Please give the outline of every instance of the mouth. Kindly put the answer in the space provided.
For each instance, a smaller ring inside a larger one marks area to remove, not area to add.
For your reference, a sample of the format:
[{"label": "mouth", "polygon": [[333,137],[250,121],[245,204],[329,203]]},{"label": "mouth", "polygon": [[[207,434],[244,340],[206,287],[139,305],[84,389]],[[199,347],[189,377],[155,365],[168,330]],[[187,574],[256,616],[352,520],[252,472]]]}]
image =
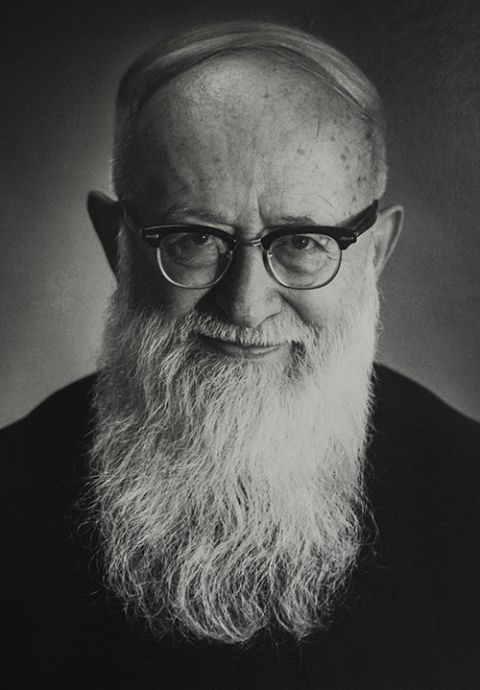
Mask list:
[{"label": "mouth", "polygon": [[209,348],[214,351],[230,357],[239,358],[262,359],[277,356],[285,352],[289,349],[289,343],[285,342],[276,344],[260,345],[256,344],[252,345],[245,345],[238,342],[228,341],[201,335],[201,339],[206,343]]}]

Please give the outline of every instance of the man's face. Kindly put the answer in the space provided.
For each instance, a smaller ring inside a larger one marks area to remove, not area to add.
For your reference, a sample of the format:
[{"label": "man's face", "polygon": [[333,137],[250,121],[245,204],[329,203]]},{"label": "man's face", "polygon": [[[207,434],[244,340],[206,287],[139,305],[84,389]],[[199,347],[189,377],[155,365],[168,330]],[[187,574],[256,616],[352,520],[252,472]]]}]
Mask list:
[{"label": "man's face", "polygon": [[[136,211],[145,225],[177,223],[207,224],[248,240],[261,237],[269,226],[287,224],[339,225],[372,202],[374,194],[368,172],[371,154],[368,132],[361,127],[338,98],[305,73],[269,59],[245,56],[219,59],[196,68],[164,87],[144,106],[139,119],[135,160]],[[259,247],[238,248],[235,260],[221,283],[213,288],[189,290],[171,285],[159,272],[153,248],[136,245],[132,283],[149,303],[167,306],[175,316],[182,316],[194,309],[214,313],[230,324],[253,328],[274,317],[280,318],[292,311],[306,323],[319,326],[359,296],[371,244],[368,235],[344,254],[341,269],[334,281],[321,289],[303,291],[283,287],[266,271]],[[228,354],[243,356],[246,350],[228,348]],[[212,344],[225,353],[225,347],[218,341]],[[258,355],[280,356],[281,350]]]},{"label": "man's face", "polygon": [[[181,632],[226,642],[245,642],[265,626],[280,627],[299,637],[325,623],[361,545],[360,526],[364,508],[362,470],[370,400],[370,379],[378,304],[368,236],[347,252],[338,277],[326,287],[308,292],[284,288],[266,271],[259,247],[242,247],[222,282],[209,290],[190,290],[173,286],[160,275],[154,252],[131,233],[123,236],[118,289],[112,303],[96,394],[97,430],[92,458],[98,525],[102,534],[108,582],[125,603],[142,614],[158,634]],[[135,158],[136,211],[145,223],[207,223],[245,239],[260,237],[267,226],[293,223],[339,224],[373,201],[368,178],[369,142],[314,80],[284,65],[243,58],[215,60],[178,78],[152,98],[141,112]],[[276,348],[264,348],[264,342],[280,343]]]}]

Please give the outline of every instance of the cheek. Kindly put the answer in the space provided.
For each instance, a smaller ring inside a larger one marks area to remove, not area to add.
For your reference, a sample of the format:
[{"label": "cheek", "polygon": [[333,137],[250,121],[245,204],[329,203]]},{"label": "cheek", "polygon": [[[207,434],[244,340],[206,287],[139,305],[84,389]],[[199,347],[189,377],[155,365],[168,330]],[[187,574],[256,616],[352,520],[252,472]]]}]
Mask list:
[{"label": "cheek", "polygon": [[175,317],[181,317],[186,315],[195,308],[208,291],[204,290],[188,289],[178,287],[168,282],[162,275],[155,262],[154,266],[149,268],[149,270],[144,274],[142,294],[140,296],[144,304],[146,301],[152,309],[164,308]]},{"label": "cheek", "polygon": [[153,310],[160,308],[165,308],[175,316],[183,316],[193,309],[208,291],[202,290],[191,290],[178,287],[171,284],[162,275],[157,263],[155,250],[128,240],[120,250],[125,253],[123,277],[119,277],[127,282],[130,299],[137,308],[145,308]]},{"label": "cheek", "polygon": [[341,309],[342,301],[338,286],[333,282],[328,285],[315,290],[303,291],[296,291],[290,290],[284,294],[284,299],[302,320],[306,324],[314,326],[320,326],[336,317]]},{"label": "cheek", "polygon": [[195,308],[208,292],[207,290],[187,289],[178,287],[170,284],[160,276],[159,284],[155,292],[156,299],[155,303],[164,307],[175,317],[181,317],[185,316]]}]

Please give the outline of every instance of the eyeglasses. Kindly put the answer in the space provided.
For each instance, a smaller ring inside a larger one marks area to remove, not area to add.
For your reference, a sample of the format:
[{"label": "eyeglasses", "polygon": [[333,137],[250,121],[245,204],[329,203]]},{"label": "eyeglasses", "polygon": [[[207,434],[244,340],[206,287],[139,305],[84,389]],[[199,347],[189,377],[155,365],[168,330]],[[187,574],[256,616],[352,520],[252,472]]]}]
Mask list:
[{"label": "eyeglasses", "polygon": [[356,241],[359,236],[374,225],[378,211],[378,199],[369,206],[351,219],[347,226],[334,227],[313,225],[285,226],[276,226],[261,238],[253,240],[241,240],[222,230],[210,226],[181,224],[141,227],[135,226],[129,213],[124,207],[124,219],[129,229],[138,230],[143,241],[155,248],[159,269],[166,280],[179,287],[190,289],[210,288],[219,283],[228,271],[237,248],[244,246],[261,248],[266,269],[283,287],[304,290],[320,288],[333,280],[339,271],[343,251]]}]

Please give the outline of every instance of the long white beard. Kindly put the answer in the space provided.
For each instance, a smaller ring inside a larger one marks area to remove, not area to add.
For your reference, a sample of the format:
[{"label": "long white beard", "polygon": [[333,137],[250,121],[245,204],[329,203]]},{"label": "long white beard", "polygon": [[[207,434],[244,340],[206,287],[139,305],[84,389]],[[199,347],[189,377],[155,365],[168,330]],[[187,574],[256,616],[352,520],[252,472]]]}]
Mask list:
[{"label": "long white beard", "polygon": [[[103,365],[96,394],[97,432],[92,457],[92,479],[96,525],[101,535],[107,582],[130,610],[145,618],[156,635],[178,632],[232,643],[247,641],[262,628],[280,628],[299,638],[326,624],[354,562],[362,541],[361,527],[365,504],[362,491],[363,459],[369,412],[371,367],[374,355],[378,300],[373,278],[369,276],[360,307],[345,309],[338,322],[313,329],[294,317],[273,318],[256,330],[225,325],[214,317],[193,313],[176,322],[162,313],[148,314],[131,310],[121,290],[114,298],[104,344]],[[199,333],[252,343],[277,342],[287,334],[293,344],[288,364],[233,359],[208,352]]]}]

